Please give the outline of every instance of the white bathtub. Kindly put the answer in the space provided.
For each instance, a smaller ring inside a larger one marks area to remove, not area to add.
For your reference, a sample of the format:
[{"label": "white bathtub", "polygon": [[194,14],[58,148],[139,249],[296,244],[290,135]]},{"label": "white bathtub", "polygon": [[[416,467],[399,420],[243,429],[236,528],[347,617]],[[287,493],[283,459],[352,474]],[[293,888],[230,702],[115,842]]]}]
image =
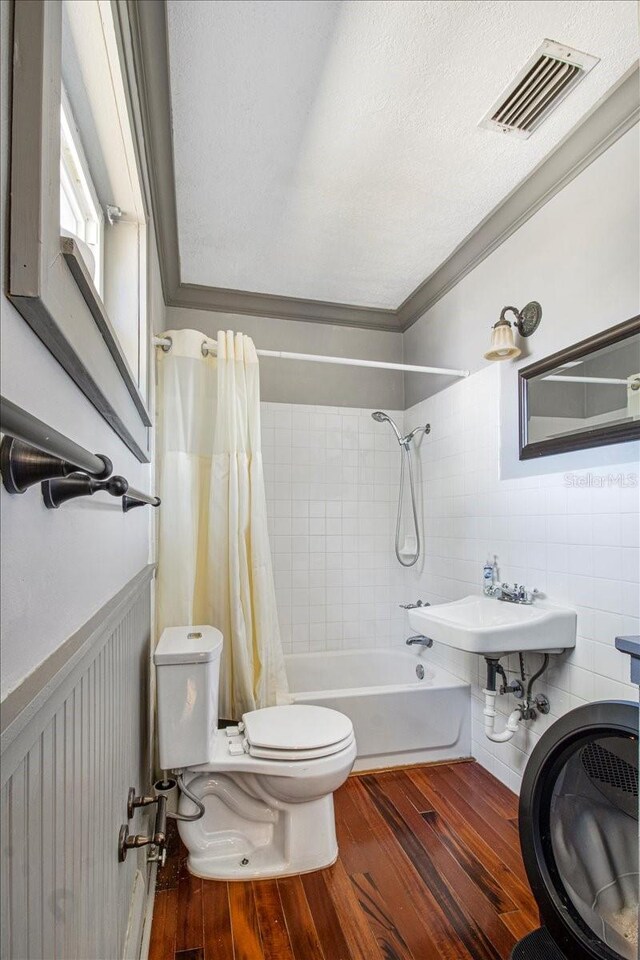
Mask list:
[{"label": "white bathtub", "polygon": [[[471,756],[470,725],[471,699],[469,685],[429,662],[428,651],[366,649],[360,650],[287,655],[285,659],[290,689],[294,702],[331,707],[349,716],[355,728],[358,752],[354,770],[363,770]],[[415,670],[420,664],[424,669],[424,679],[419,679]]]}]

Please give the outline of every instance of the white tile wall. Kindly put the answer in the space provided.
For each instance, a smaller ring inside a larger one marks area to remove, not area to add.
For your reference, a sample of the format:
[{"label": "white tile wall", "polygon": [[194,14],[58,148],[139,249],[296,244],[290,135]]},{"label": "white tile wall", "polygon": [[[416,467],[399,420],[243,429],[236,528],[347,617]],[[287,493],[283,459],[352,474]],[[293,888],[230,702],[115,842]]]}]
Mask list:
[{"label": "white tile wall", "polygon": [[[424,534],[424,558],[416,568],[400,569],[393,552],[399,461],[398,445],[388,425],[373,422],[370,410],[263,403],[263,443],[270,529],[281,629],[286,652],[401,644],[411,631],[397,603],[418,598],[438,603],[481,591],[483,561],[497,553],[502,578],[540,589],[553,601],[569,604],[579,612],[576,650],[557,658],[534,690],[548,693],[551,715],[524,724],[512,742],[494,745],[483,736],[482,715],[483,659],[434,645],[433,659],[473,684],[473,751],[478,760],[517,792],[526,761],[543,730],[564,712],[585,701],[608,698],[637,698],[637,689],[628,683],[629,659],[613,649],[615,635],[640,633],[638,572],[639,548],[638,487],[620,485],[617,477],[639,476],[633,465],[499,481],[500,379],[496,363],[404,412],[390,412],[402,429],[430,421],[432,431],[417,444],[416,467]],[[513,708],[513,697],[498,700],[504,719]],[[526,657],[528,675],[541,663],[539,654]]]},{"label": "white tile wall", "polygon": [[[371,420],[371,410],[272,403],[262,403],[262,440],[269,522],[280,625],[285,653],[388,645],[400,641],[403,619],[398,604],[403,598],[403,577],[393,553],[399,461],[398,446],[389,426]],[[391,415],[401,426],[403,412],[391,411]]]},{"label": "white tile wall", "polygon": [[[499,371],[497,363],[404,412],[406,425],[428,420],[432,430],[419,447],[425,538],[424,561],[420,569],[405,572],[406,594],[419,594],[431,603],[455,599],[481,591],[482,567],[487,557],[498,556],[501,578],[543,590],[550,600],[574,607],[578,613],[578,637],[575,650],[553,660],[547,675],[534,689],[548,693],[552,713],[523,725],[516,737],[507,744],[492,744],[483,734],[481,690],[484,684],[484,660],[434,645],[432,656],[444,666],[473,683],[473,751],[478,760],[517,792],[526,760],[543,730],[564,712],[585,701],[609,698],[637,699],[638,690],[629,683],[629,660],[614,649],[615,635],[640,633],[638,567],[639,498],[638,469],[634,464],[499,481]],[[526,657],[527,673],[534,672],[542,661],[538,654]],[[515,705],[512,696],[498,699],[505,718]],[[517,669],[517,657],[508,667]]]}]

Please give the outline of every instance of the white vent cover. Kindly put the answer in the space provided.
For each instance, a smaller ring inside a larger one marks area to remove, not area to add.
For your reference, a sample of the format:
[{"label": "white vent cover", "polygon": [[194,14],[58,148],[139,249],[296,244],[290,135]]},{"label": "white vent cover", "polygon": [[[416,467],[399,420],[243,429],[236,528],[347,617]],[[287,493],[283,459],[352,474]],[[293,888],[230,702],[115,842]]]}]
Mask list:
[{"label": "white vent cover", "polygon": [[480,127],[527,139],[542,122],[589,71],[599,62],[599,58],[584,53],[547,39],[542,44],[480,123]]}]

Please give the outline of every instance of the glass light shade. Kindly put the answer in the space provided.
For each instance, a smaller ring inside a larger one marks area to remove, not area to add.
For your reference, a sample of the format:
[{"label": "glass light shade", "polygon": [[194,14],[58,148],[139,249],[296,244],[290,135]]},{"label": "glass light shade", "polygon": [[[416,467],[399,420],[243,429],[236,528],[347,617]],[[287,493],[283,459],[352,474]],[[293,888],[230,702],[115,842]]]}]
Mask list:
[{"label": "glass light shade", "polygon": [[515,345],[513,332],[510,322],[502,320],[495,324],[492,329],[490,349],[484,355],[485,359],[492,361],[500,361],[510,359],[515,359],[521,355],[521,350]]}]

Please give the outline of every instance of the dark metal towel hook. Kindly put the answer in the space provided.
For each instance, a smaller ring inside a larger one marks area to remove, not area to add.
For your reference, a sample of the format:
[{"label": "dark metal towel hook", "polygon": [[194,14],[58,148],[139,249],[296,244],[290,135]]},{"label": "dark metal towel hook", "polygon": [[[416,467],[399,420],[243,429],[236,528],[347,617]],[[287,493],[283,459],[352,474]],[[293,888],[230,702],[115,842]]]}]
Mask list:
[{"label": "dark metal towel hook", "polygon": [[45,505],[48,509],[55,509],[65,502],[79,497],[90,496],[99,491],[105,491],[115,497],[124,496],[128,488],[128,481],[123,477],[117,475],[103,481],[98,481],[83,473],[75,473],[65,478],[47,480],[42,483],[42,492]]}]

